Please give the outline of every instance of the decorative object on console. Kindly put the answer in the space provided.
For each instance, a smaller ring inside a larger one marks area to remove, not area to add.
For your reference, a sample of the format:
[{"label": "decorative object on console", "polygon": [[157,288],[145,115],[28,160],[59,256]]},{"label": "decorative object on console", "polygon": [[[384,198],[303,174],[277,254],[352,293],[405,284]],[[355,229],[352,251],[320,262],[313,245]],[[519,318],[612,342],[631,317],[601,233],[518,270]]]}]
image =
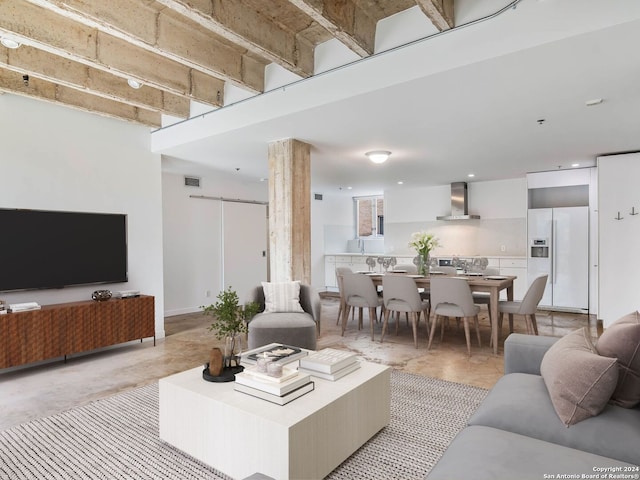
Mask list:
[{"label": "decorative object on console", "polygon": [[417,266],[418,268],[418,273],[425,276],[429,270],[429,256],[431,251],[437,247],[441,246],[437,237],[424,231],[414,232],[411,236],[409,244],[409,247],[414,248],[419,256]]},{"label": "decorative object on console", "polygon": [[112,292],[109,290],[97,290],[92,293],[92,294],[91,298],[96,301],[104,301],[108,300],[112,298]]}]

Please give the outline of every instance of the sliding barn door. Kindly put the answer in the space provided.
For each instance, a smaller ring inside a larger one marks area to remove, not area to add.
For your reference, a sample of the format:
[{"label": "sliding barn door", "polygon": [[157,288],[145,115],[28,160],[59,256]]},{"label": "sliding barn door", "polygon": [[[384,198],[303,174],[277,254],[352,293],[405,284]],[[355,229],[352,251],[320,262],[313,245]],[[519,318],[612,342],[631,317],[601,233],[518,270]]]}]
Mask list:
[{"label": "sliding barn door", "polygon": [[239,294],[240,302],[244,303],[250,290],[267,279],[267,250],[268,246],[267,227],[267,206],[263,205],[247,203],[240,203],[223,201],[223,280],[224,288],[232,287]]}]

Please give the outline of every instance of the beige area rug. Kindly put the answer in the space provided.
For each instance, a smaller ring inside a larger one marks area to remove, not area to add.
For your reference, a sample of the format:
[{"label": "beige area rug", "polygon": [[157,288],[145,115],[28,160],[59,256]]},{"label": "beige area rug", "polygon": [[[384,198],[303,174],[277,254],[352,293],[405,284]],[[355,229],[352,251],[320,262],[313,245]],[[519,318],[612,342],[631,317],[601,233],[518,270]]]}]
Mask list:
[{"label": "beige area rug", "polygon": [[[0,478],[9,480],[56,479],[160,480],[173,479],[224,479],[228,477],[161,441],[158,435],[158,383],[119,394],[58,414],[19,425],[0,432]],[[393,370],[392,375],[391,422],[329,475],[329,479],[400,479],[405,480],[422,479],[438,460],[448,445],[487,394],[484,389],[401,372]]]}]

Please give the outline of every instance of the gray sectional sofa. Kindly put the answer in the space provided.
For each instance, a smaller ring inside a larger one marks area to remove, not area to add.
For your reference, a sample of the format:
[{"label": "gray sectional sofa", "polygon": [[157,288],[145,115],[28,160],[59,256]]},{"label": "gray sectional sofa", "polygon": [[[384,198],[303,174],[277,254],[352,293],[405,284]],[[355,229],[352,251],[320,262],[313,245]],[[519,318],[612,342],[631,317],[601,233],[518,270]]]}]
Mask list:
[{"label": "gray sectional sofa", "polygon": [[500,379],[468,422],[468,426],[459,433],[427,476],[428,480],[453,480],[471,478],[475,480],[545,479],[572,478],[615,478],[638,479],[640,474],[640,407],[626,408],[609,404],[597,415],[567,426],[559,419],[540,371],[540,367],[545,353],[558,338],[513,334],[505,342],[505,375]]}]

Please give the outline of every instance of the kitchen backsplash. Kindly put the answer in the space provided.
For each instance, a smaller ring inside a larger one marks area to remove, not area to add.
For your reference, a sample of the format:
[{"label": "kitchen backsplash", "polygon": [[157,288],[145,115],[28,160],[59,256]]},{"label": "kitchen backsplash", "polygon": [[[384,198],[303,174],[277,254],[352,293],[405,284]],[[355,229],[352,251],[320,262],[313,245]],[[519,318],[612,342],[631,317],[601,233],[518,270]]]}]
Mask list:
[{"label": "kitchen backsplash", "polygon": [[495,219],[464,221],[452,221],[448,222],[438,221],[398,223],[386,223],[384,249],[386,254],[404,255],[416,253],[408,245],[410,237],[413,232],[424,230],[435,235],[440,241],[441,246],[434,251],[435,256],[451,255],[470,256],[480,255],[489,256],[526,256],[526,218],[513,218],[511,219]]}]

